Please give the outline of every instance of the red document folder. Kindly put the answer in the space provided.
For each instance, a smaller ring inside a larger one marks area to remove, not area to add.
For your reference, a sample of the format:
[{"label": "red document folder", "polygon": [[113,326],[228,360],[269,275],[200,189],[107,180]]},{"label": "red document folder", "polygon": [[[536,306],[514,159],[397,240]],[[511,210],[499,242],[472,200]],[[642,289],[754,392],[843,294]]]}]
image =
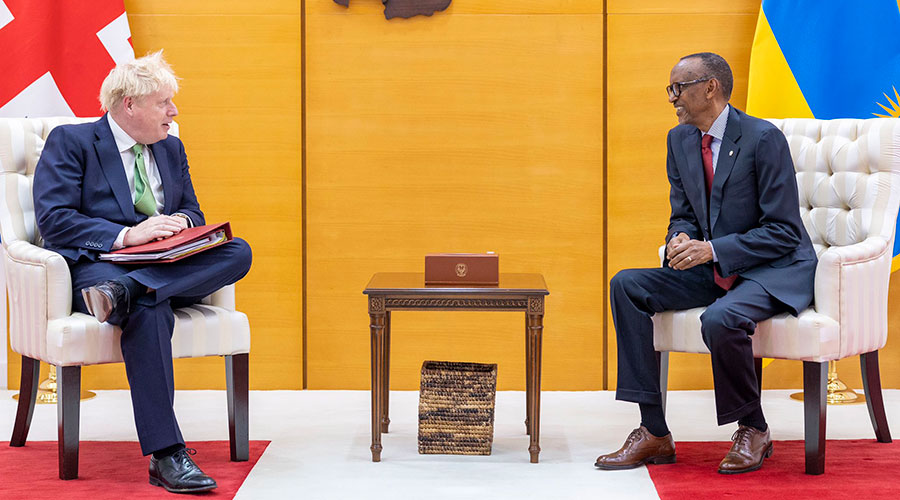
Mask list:
[{"label": "red document folder", "polygon": [[100,260],[108,261],[125,264],[140,264],[173,262],[225,243],[233,239],[229,222],[199,226],[185,229],[171,237],[161,240],[124,248],[100,255]]}]

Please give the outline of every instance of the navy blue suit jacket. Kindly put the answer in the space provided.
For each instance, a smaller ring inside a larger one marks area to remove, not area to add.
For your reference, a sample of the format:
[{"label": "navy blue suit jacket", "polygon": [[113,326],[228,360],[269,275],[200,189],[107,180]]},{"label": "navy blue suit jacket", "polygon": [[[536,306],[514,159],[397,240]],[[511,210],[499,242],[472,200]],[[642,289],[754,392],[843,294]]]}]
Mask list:
[{"label": "navy blue suit jacket", "polygon": [[796,315],[812,302],[814,277],[817,261],[815,253],[800,216],[798,192],[792,159],[785,135],[771,123],[748,115],[731,106],[717,162],[709,203],[707,199],[701,152],[701,133],[695,126],[679,125],[668,133],[667,171],[670,183],[671,214],[666,242],[677,232],[683,232],[692,238],[711,241],[716,253],[718,270],[722,276],[738,275],[758,283],[771,295],[788,306]]},{"label": "navy blue suit jacket", "polygon": [[[35,171],[33,186],[33,195],[38,228],[45,241],[45,247],[59,253],[71,261],[82,259],[97,261],[100,253],[109,252],[118,235],[124,227],[131,227],[146,219],[146,215],[135,211],[131,192],[120,156],[106,114],[94,123],[57,126],[49,135]],[[192,184],[187,160],[182,142],[177,137],[171,136],[150,146],[161,178],[165,200],[163,214],[181,213],[190,217],[194,225],[205,224]]]}]

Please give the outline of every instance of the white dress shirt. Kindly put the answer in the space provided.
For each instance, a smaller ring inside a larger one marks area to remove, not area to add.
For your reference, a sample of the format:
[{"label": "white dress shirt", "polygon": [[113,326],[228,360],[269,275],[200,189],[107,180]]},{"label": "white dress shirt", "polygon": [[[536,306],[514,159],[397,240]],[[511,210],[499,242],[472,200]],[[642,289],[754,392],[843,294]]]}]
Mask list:
[{"label": "white dress shirt", "polygon": [[[725,107],[721,112],[711,126],[709,130],[705,132],[701,131],[702,135],[709,135],[713,137],[710,147],[712,154],[712,165],[713,171],[715,174],[720,149],[726,126],[730,107],[727,103]],[[711,242],[709,242],[714,262],[718,261],[714,246]]]},{"label": "white dress shirt", "polygon": [[710,135],[714,138],[711,143],[713,172],[716,171],[717,162],[722,141],[727,122],[730,107],[727,103],[726,106],[713,123],[708,131],[704,132],[700,131],[705,135]]},{"label": "white dress shirt", "polygon": [[[116,145],[121,157],[128,184],[134,202],[135,192],[134,182],[135,176],[135,155],[132,148],[138,142],[132,138],[116,123],[110,113],[107,117]],[[151,150],[147,145],[142,145],[145,169],[147,173],[149,184],[156,202],[156,209],[154,215],[159,215],[163,210],[165,199],[160,174]],[[119,234],[113,245],[113,249],[123,248],[125,233],[131,228],[125,227]]]},{"label": "white dress shirt", "polygon": [[[137,142],[126,133],[113,119],[112,115],[108,115],[108,119],[116,144],[122,160],[126,176],[132,194],[133,202],[135,195],[135,155],[132,149]],[[151,150],[147,145],[142,145],[145,168],[148,176],[149,184],[156,202],[156,209],[154,215],[158,215],[162,212],[164,205],[164,193],[160,174]]]}]

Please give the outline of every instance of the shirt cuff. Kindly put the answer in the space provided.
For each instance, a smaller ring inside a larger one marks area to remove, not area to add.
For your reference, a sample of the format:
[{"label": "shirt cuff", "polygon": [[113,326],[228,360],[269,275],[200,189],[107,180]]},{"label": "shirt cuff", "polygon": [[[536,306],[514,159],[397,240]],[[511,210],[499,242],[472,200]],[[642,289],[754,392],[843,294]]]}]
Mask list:
[{"label": "shirt cuff", "polygon": [[713,262],[718,262],[717,256],[713,245],[711,241],[708,241],[709,244],[712,252],[712,258]]},{"label": "shirt cuff", "polygon": [[120,232],[112,246],[112,250],[120,249],[125,247],[124,243],[125,235],[130,228],[125,226]]}]

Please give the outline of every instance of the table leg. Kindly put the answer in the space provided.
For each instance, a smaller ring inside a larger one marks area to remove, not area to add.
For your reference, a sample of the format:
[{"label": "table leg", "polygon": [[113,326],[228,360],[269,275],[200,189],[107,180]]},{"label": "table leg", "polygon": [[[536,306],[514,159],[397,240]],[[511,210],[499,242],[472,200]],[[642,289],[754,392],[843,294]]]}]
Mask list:
[{"label": "table leg", "polygon": [[390,396],[389,392],[390,382],[390,359],[391,327],[391,312],[386,310],[385,315],[383,342],[383,375],[382,408],[381,429],[382,433],[388,433],[390,421],[389,414],[389,400]]},{"label": "table leg", "polygon": [[531,436],[530,418],[532,402],[531,392],[532,364],[532,357],[533,357],[529,332],[529,318],[527,312],[525,315],[525,342],[526,376],[526,416],[525,420],[526,434]]},{"label": "table leg", "polygon": [[382,449],[381,438],[381,427],[383,386],[384,382],[383,378],[384,348],[383,338],[384,334],[385,316],[384,312],[370,314],[371,346],[371,361],[372,427],[372,443],[370,448],[373,462],[380,462]]},{"label": "table leg", "polygon": [[540,451],[539,441],[540,435],[540,405],[541,371],[542,327],[543,314],[528,314],[528,326],[529,348],[531,352],[531,357],[528,361],[531,373],[527,384],[529,391],[528,397],[529,401],[529,420],[531,429],[529,450],[531,463],[538,463],[538,458]]}]

